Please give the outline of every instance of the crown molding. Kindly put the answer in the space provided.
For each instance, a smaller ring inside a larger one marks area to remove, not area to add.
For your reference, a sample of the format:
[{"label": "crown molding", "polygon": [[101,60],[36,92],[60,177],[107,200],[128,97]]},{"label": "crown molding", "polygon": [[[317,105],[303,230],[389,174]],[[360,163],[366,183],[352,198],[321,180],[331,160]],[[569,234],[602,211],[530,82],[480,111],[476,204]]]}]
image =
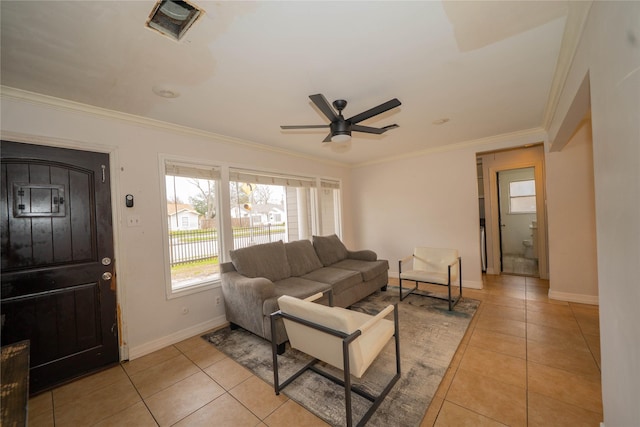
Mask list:
[{"label": "crown molding", "polygon": [[349,168],[349,164],[320,158],[237,138],[162,121],[94,106],[64,99],[41,94],[11,87],[0,85],[0,98],[13,99],[63,111],[80,112],[100,118],[105,118],[134,124],[157,130],[169,131],[179,134],[197,137],[236,146],[242,146],[246,148],[285,155],[300,158],[333,166]]},{"label": "crown molding", "polygon": [[545,108],[543,116],[542,127],[548,131],[566,83],[567,78],[575,57],[579,43],[581,39],[593,1],[568,1],[568,10],[563,37],[548,99]]},{"label": "crown molding", "polygon": [[[547,140],[547,133],[545,129],[540,127],[530,129],[491,136],[473,140],[439,146],[423,150],[406,153],[397,156],[389,157],[383,159],[360,163],[352,166],[354,168],[386,163],[399,160],[436,153],[461,150],[472,148],[478,148],[477,152],[492,150],[499,148],[510,148],[532,143],[543,142]],[[485,147],[489,145],[496,145],[498,144],[505,145],[502,147]],[[486,150],[479,150],[482,146]]]}]

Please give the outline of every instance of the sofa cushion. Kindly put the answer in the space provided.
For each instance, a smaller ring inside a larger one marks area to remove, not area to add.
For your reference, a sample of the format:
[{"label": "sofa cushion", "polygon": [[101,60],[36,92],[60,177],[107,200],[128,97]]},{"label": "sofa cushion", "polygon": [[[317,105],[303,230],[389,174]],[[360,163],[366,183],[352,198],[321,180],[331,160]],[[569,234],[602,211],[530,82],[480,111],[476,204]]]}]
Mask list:
[{"label": "sofa cushion", "polygon": [[389,267],[387,260],[367,261],[349,259],[345,259],[334,264],[332,267],[337,268],[361,272],[363,281],[368,281],[388,271]]},{"label": "sofa cushion", "polygon": [[330,284],[334,295],[339,294],[350,287],[359,285],[362,281],[361,273],[357,271],[343,269],[330,267],[323,267],[313,271],[303,276],[303,278],[320,282]]},{"label": "sofa cushion", "polygon": [[313,236],[313,245],[318,256],[318,257],[324,266],[329,266],[339,261],[346,259],[348,255],[348,251],[336,234],[328,236]]},{"label": "sofa cushion", "polygon": [[278,297],[285,295],[288,295],[303,299],[317,293],[326,291],[332,288],[329,284],[293,276],[286,279],[281,280],[274,283],[275,287],[275,296],[264,300],[262,310],[263,308],[263,315],[268,316],[279,309],[277,302]]},{"label": "sofa cushion", "polygon": [[306,274],[323,267],[323,265],[317,255],[312,244],[309,240],[301,240],[285,243],[285,249],[290,268],[291,276],[303,276]]},{"label": "sofa cushion", "polygon": [[271,243],[261,244],[230,251],[231,260],[235,268],[240,274],[250,278],[260,277],[264,277],[272,281],[277,281],[290,277],[291,273],[285,250],[284,243],[281,241]]}]

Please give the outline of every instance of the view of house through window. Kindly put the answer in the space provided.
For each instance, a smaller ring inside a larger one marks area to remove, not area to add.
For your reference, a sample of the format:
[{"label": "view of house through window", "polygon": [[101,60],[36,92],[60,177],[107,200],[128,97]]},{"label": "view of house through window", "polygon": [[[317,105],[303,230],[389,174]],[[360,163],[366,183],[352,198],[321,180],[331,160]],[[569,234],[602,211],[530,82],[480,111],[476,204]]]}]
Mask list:
[{"label": "view of house through window", "polygon": [[[168,229],[166,242],[168,263],[167,270],[172,281],[167,287],[169,296],[197,288],[207,287],[219,281],[220,276],[219,265],[229,250],[281,240],[285,242],[303,239],[310,239],[313,234],[323,235],[340,234],[340,183],[336,181],[230,168],[227,179],[222,173],[221,167],[204,166],[164,160]],[[221,187],[229,185],[229,200],[220,200]],[[221,233],[220,224],[232,228]]]},{"label": "view of house through window", "polygon": [[311,231],[310,189],[315,186],[315,179],[269,174],[260,172],[231,169],[229,174],[230,178],[231,220],[234,238],[234,248],[240,248],[262,243],[274,242],[279,240],[288,241],[309,238]]},{"label": "view of house through window", "polygon": [[167,162],[165,166],[166,176],[166,192],[168,223],[169,260],[172,292],[195,286],[201,286],[219,279],[220,239],[218,229],[218,204],[217,189],[220,173],[217,168],[206,168]]}]

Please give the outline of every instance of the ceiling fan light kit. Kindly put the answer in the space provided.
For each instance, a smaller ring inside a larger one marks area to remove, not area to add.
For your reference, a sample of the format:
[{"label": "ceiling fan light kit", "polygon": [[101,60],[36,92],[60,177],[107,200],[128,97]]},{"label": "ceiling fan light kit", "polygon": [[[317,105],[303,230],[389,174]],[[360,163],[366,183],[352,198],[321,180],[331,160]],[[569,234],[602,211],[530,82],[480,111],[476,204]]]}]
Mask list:
[{"label": "ceiling fan light kit", "polygon": [[330,125],[303,125],[281,126],[281,129],[288,130],[293,129],[330,128],[330,133],[322,142],[346,143],[350,140],[352,131],[358,132],[376,134],[381,134],[391,129],[398,127],[397,123],[380,128],[376,128],[356,124],[360,122],[385,112],[401,105],[401,102],[396,98],[393,99],[347,119],[343,118],[342,111],[347,106],[347,101],[342,99],[335,100],[333,103],[334,110],[322,94],[309,95],[309,97],[312,101],[330,121]]}]

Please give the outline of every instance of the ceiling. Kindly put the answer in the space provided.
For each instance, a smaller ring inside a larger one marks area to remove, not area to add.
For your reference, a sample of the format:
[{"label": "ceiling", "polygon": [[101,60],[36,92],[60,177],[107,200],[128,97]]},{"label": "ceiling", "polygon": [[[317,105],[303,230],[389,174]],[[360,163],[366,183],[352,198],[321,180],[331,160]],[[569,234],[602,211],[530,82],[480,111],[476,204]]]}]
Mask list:
[{"label": "ceiling", "polygon": [[[144,26],[156,1],[1,1],[1,85],[194,128],[331,161],[354,165],[543,126],[571,2],[567,1],[442,2],[438,1],[296,2],[272,1],[189,1],[205,11],[179,43]],[[356,133],[348,144],[321,143],[329,131],[325,129],[282,131],[280,125],[323,124],[329,123],[307,96],[321,92],[328,100],[347,99],[346,118],[397,97],[403,105],[359,124],[378,127],[397,123],[400,127],[379,135]],[[178,93],[176,98],[163,98],[154,93],[153,88]],[[442,125],[432,123],[440,119],[450,119]]]}]

